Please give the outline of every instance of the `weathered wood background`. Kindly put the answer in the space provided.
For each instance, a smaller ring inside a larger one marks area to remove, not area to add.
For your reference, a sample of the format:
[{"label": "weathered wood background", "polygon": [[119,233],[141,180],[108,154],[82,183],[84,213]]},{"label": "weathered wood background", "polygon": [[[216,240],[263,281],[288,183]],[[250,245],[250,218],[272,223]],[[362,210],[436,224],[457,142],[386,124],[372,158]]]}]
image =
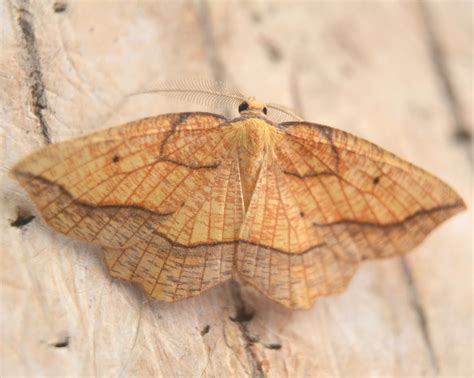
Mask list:
[{"label": "weathered wood background", "polygon": [[[315,2],[278,1],[254,2],[198,1],[116,2],[105,1],[69,2],[2,0],[0,4],[1,245],[0,294],[0,375],[193,376],[434,376],[473,376],[473,289],[472,190],[473,162],[470,139],[473,122],[473,20],[473,2]],[[371,140],[443,178],[461,193],[470,209],[437,229],[416,252],[405,257],[364,264],[344,294],[319,300],[311,311],[288,311],[248,289],[230,285],[218,287],[197,298],[173,304],[150,301],[134,286],[110,279],[98,248],[64,238],[44,226],[23,192],[5,174],[15,161],[43,145],[137,118],[173,111],[200,110],[204,108],[153,95],[125,96],[163,79],[192,76],[214,77],[237,85],[242,92],[296,108],[307,120],[332,125]]]}]

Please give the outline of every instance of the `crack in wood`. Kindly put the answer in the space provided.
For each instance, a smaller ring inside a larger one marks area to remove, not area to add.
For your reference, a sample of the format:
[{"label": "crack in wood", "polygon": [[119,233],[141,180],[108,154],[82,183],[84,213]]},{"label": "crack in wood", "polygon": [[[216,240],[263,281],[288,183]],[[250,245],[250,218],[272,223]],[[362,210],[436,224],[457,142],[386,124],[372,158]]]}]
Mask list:
[{"label": "crack in wood", "polygon": [[404,277],[405,276],[411,304],[412,307],[415,312],[419,326],[428,354],[429,359],[433,370],[433,375],[437,376],[439,373],[439,365],[432,341],[428,325],[425,311],[419,297],[419,293],[415,284],[413,274],[409,265],[405,257],[401,257],[400,261]]},{"label": "crack in wood", "polygon": [[242,297],[240,284],[236,280],[231,280],[229,284],[232,300],[235,306],[236,316],[231,318],[232,321],[236,322],[242,335],[245,345],[245,349],[249,363],[252,367],[252,377],[264,377],[265,375],[263,370],[262,361],[257,356],[254,349],[254,344],[259,341],[258,337],[250,333],[248,329],[247,324],[255,315],[254,311],[249,309]]},{"label": "crack in wood", "polygon": [[429,10],[429,6],[423,0],[419,4],[422,21],[425,30],[426,40],[431,56],[431,61],[434,67],[437,78],[449,108],[449,112],[454,120],[454,136],[457,141],[463,143],[467,148],[468,158],[472,166],[473,163],[473,156],[471,148],[472,136],[469,125],[465,121],[461,111],[461,106],[452,82],[446,61],[446,57],[442,48],[442,44],[439,39],[436,32],[436,27]]},{"label": "crack in wood", "polygon": [[48,106],[42,72],[36,37],[34,27],[33,16],[29,10],[30,4],[30,0],[20,0],[17,10],[17,21],[20,28],[21,34],[26,52],[26,71],[28,78],[32,109],[33,114],[38,120],[41,134],[46,144],[51,144],[51,139],[47,122],[44,116],[43,112]]},{"label": "crack in wood", "polygon": [[303,102],[300,95],[300,88],[296,70],[297,69],[293,68],[290,74],[290,90],[291,98],[293,102],[293,107],[296,113],[302,117],[304,113],[303,104]]},{"label": "crack in wood", "polygon": [[[210,67],[213,78],[218,83],[225,83],[225,65],[220,57],[218,47],[215,38],[214,31],[212,25],[211,14],[208,3],[208,2],[204,0],[198,3],[198,16],[203,36],[203,42],[206,53],[207,61]],[[233,112],[229,109],[223,109],[224,118],[231,118]]]},{"label": "crack in wood", "polygon": [[217,45],[215,39],[209,7],[207,1],[199,2],[198,14],[203,34],[203,38],[204,46],[206,50],[208,62],[215,80],[219,82],[224,82],[225,76],[224,64],[223,63],[219,56]]}]

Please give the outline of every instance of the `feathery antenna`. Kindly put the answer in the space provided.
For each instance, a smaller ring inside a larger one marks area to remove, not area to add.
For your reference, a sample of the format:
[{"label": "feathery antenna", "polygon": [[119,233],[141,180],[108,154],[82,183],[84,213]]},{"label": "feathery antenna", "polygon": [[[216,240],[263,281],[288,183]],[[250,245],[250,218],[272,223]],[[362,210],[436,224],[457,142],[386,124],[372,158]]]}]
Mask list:
[{"label": "feathery antenna", "polygon": [[135,95],[149,93],[161,93],[171,97],[202,105],[211,106],[216,105],[228,108],[229,107],[236,109],[240,103],[246,99],[241,93],[230,87],[225,83],[206,78],[197,77],[191,78],[172,80],[159,83],[152,89],[132,93],[131,96]]},{"label": "feathery antenna", "polygon": [[[247,101],[247,97],[225,83],[202,77],[192,77],[194,78],[179,79],[160,82],[155,85],[153,89],[147,89],[130,94],[129,96],[133,96],[141,94],[157,93],[166,95],[170,97],[201,105],[210,106],[219,106],[227,109],[236,110],[242,102]],[[266,104],[268,111],[268,118],[275,123],[279,123],[287,121],[302,121],[302,118],[289,109],[281,105],[270,103]]]},{"label": "feathery antenna", "polygon": [[290,109],[278,104],[270,103],[266,104],[268,111],[267,115],[273,122],[278,123],[290,121],[303,121],[303,118],[302,118],[296,114]]}]

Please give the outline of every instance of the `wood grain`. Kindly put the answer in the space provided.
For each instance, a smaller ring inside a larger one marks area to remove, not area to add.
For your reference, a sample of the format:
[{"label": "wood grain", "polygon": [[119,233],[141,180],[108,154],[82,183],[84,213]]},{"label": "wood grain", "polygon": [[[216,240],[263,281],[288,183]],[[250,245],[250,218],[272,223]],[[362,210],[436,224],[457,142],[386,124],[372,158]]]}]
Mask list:
[{"label": "wood grain", "polygon": [[[263,299],[250,288],[233,285],[215,288],[195,299],[171,304],[147,301],[135,287],[111,279],[95,248],[79,242],[71,242],[51,232],[36,219],[26,222],[33,208],[5,173],[19,158],[51,141],[55,142],[142,117],[177,111],[208,110],[151,95],[125,97],[151,81],[182,76],[214,76],[237,84],[244,93],[298,108],[306,120],[327,124],[361,136],[440,176],[460,193],[471,209],[472,164],[467,153],[469,142],[455,142],[456,120],[432,53],[427,33],[435,33],[444,54],[444,74],[462,106],[463,124],[473,128],[469,83],[472,78],[471,55],[470,3],[443,4],[419,6],[415,3],[263,3],[198,3],[186,2],[130,4],[120,3],[67,3],[66,10],[55,12],[53,2],[10,1],[0,4],[2,46],[0,57],[2,152],[1,330],[1,375],[95,375],[220,376],[224,375],[315,376],[417,375],[472,376],[472,212],[465,213],[446,223],[407,258],[366,264],[357,274],[348,291],[340,296],[321,300],[310,312],[289,312]],[[422,15],[429,9],[436,27],[428,30]]]}]

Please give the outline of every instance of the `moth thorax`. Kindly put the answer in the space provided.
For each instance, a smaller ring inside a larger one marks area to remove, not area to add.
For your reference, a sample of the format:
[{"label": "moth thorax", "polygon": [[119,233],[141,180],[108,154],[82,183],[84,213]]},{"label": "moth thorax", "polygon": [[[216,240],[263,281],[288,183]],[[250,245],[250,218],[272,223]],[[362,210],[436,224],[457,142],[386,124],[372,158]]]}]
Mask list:
[{"label": "moth thorax", "polygon": [[272,125],[263,120],[256,118],[251,118],[242,122],[243,126],[241,130],[242,134],[241,144],[240,148],[244,150],[250,155],[256,157],[265,155],[270,158],[274,156],[275,145],[279,135],[278,130]]},{"label": "moth thorax", "polygon": [[275,157],[275,145],[280,135],[277,129],[272,125],[262,119],[254,118],[250,118],[245,120],[236,122],[233,126],[232,144],[237,151],[242,189],[245,208],[247,210],[262,167],[264,163],[268,163]]}]

